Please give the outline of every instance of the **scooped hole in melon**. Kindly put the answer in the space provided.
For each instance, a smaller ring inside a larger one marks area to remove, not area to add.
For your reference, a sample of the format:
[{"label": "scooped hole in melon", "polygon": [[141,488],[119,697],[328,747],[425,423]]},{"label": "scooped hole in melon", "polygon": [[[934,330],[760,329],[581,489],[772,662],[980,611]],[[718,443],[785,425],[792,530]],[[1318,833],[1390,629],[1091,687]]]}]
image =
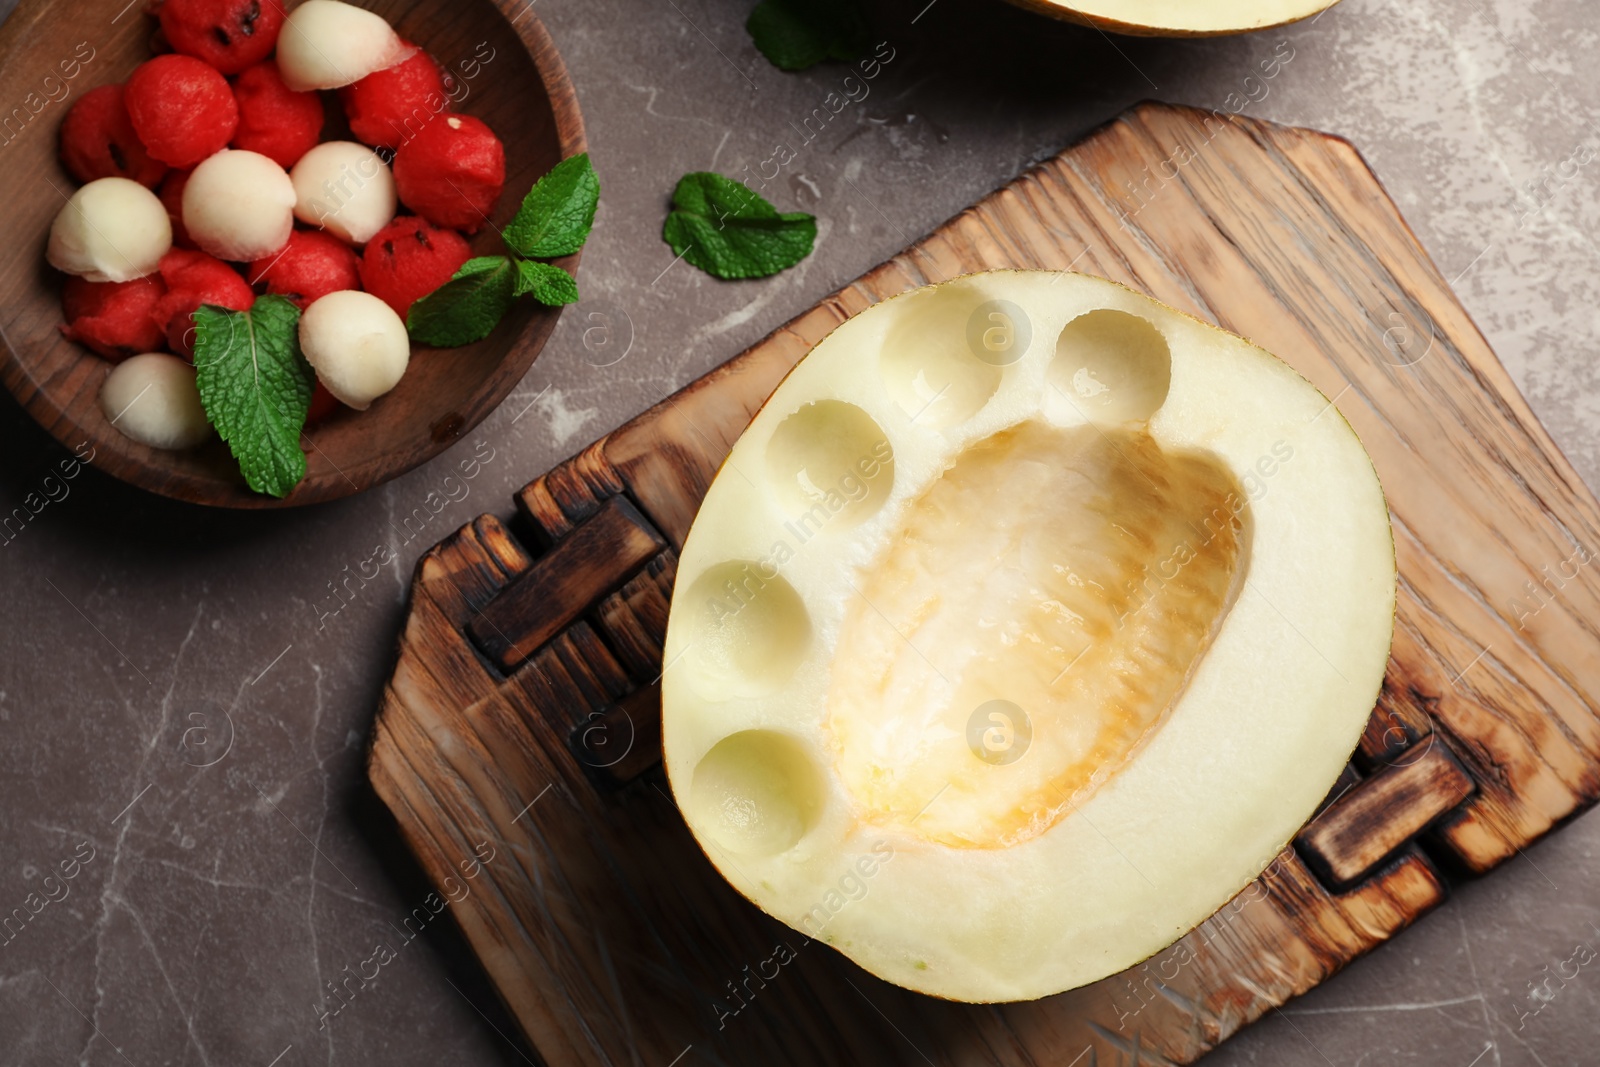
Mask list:
[{"label": "scooped hole in melon", "polygon": [[695,765],[689,799],[697,824],[705,828],[714,843],[732,853],[744,856],[769,856],[794,847],[814,825],[822,806],[823,786],[815,764],[796,740],[779,732],[760,729],[737,732],[721,740]]},{"label": "scooped hole in melon", "polygon": [[865,411],[855,405],[835,400],[822,400],[801,407],[778,426],[766,448],[766,470],[779,503],[801,538],[809,539],[820,533],[841,531],[866,520],[883,506],[893,486],[893,451],[883,430]]},{"label": "scooped hole in melon", "polygon": [[922,427],[945,428],[963,423],[980,411],[998,391],[1006,369],[1021,360],[1033,343],[1031,318],[1013,301],[995,298],[980,282],[964,279],[911,296],[895,309],[896,318],[885,334],[879,357],[879,374],[887,392],[910,421]]},{"label": "scooped hole in melon", "polygon": [[733,559],[710,567],[689,588],[685,625],[689,633],[689,644],[681,655],[696,691],[711,700],[758,697],[785,685],[810,646],[811,622],[805,605],[790,583],[769,563]]},{"label": "scooped hole in melon", "polygon": [[1171,353],[1165,338],[1155,326],[1143,318],[1115,309],[1098,309],[1079,316],[1065,326],[1058,337],[1055,356],[1047,371],[1047,380],[1055,396],[1047,398],[1047,407],[1068,406],[1090,421],[1104,425],[1147,420],[1165,403],[1171,380]]}]

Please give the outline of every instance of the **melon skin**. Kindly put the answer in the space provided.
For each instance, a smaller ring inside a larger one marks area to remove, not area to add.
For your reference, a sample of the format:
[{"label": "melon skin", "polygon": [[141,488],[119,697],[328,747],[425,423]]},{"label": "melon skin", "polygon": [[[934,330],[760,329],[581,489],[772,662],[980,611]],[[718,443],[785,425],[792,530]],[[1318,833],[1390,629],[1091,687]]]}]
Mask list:
[{"label": "melon skin", "polygon": [[765,911],[893,984],[956,1001],[1032,1000],[1096,981],[1153,956],[1217,911],[1274,861],[1324,798],[1358,741],[1382,683],[1394,622],[1395,556],[1382,489],[1357,436],[1325,396],[1272,354],[1102,278],[1052,272],[994,271],[892,297],[843,323],[795,367],[738,441],[711,487],[681,553],[663,660],[663,751],[670,783],[692,833],[723,877]]}]

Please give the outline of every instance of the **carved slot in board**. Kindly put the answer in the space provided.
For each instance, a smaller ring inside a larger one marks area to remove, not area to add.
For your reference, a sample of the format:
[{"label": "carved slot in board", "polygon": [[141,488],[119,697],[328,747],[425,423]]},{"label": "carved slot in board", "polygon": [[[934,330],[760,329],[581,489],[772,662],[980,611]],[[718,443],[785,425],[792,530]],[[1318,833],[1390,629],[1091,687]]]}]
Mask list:
[{"label": "carved slot in board", "polygon": [[663,549],[666,541],[624,496],[608,499],[603,506],[511,584],[466,625],[469,636],[489,660],[508,673]]},{"label": "carved slot in board", "polygon": [[1404,751],[1396,761],[1376,774],[1361,780],[1298,836],[1295,842],[1313,869],[1331,889],[1345,887],[1359,879],[1441,817],[1469,799],[1476,785],[1432,732],[1423,743]]},{"label": "carved slot in board", "polygon": [[601,711],[595,712],[571,734],[571,745],[575,758],[604,785],[615,788],[625,785],[661,762],[661,698],[659,681],[637,690]]}]

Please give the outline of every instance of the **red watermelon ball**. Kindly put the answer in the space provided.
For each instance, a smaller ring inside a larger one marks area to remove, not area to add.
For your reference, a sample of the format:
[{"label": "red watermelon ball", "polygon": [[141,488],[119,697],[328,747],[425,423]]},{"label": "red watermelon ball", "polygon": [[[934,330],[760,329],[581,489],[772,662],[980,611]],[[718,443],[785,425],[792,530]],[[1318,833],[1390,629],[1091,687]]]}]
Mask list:
[{"label": "red watermelon ball", "polygon": [[234,92],[239,112],[239,122],[231,143],[233,148],[253,151],[272,159],[287,170],[307,151],[319,142],[325,117],[321,98],[314,92],[296,92],[285,86],[275,62],[265,61],[245,69],[235,80]]},{"label": "red watermelon ball", "polygon": [[167,292],[166,287],[159,275],[151,275],[124,282],[92,282],[77,276],[67,278],[62,294],[63,324],[60,328],[65,337],[86,346],[107,359],[117,362],[137,354],[160,350],[165,342],[164,332],[155,315],[157,305]]},{"label": "red watermelon ball", "polygon": [[474,233],[486,222],[502,190],[505,178],[504,146],[484,122],[470,116],[450,114],[425,126],[397,149],[392,168],[399,198],[406,206],[435,225]]},{"label": "red watermelon ball", "polygon": [[266,292],[287,296],[303,310],[309,303],[329,293],[362,288],[358,258],[350,246],[324,231],[295,230],[291,235],[288,243],[281,252],[252,263],[246,272],[251,285],[264,285]]},{"label": "red watermelon ball", "polygon": [[318,380],[314,386],[313,393],[309,403],[305,427],[310,428],[321,424],[345,406]]},{"label": "red watermelon ball", "polygon": [[471,256],[466,239],[453,230],[436,227],[423,218],[407,216],[395,219],[366,244],[361,260],[360,272],[364,290],[384,300],[403,320],[414,301],[443,285]]},{"label": "red watermelon ball", "polygon": [[276,44],[285,16],[283,8],[274,0],[162,0],[158,15],[163,34],[176,52],[203,61],[224,75],[236,74],[268,57]]},{"label": "red watermelon ball", "polygon": [[167,169],[165,164],[151,157],[137,135],[124,104],[123,87],[119,85],[103,85],[90,90],[76,101],[63,119],[60,130],[60,153],[63,164],[74,177],[84,183],[107,177],[127,178],[151,188],[160,182]]},{"label": "red watermelon ball", "polygon": [[234,310],[248,310],[254,302],[254,294],[248,283],[228,264],[202,251],[173,248],[161,259],[160,274],[167,287],[167,294],[156,304],[155,317],[163,328],[172,351],[187,358],[192,356],[193,330],[192,313],[202,304],[217,305]]},{"label": "red watermelon ball", "polygon": [[182,201],[184,189],[192,173],[191,169],[169,170],[156,191],[158,196],[169,216],[171,225],[173,246],[191,249],[196,247],[183,225],[182,218]]},{"label": "red watermelon ball", "polygon": [[[411,138],[432,120],[448,110],[449,103],[440,69],[431,56],[419,49],[402,63],[373,73],[338,91],[353,134],[368,146],[394,148]],[[416,48],[408,42],[403,42],[406,49]]]},{"label": "red watermelon ball", "polygon": [[218,71],[200,60],[187,55],[169,54],[155,57],[136,68],[128,80],[123,97],[134,129],[151,156],[173,167],[190,168],[228,145],[239,123],[239,111],[230,85]]}]

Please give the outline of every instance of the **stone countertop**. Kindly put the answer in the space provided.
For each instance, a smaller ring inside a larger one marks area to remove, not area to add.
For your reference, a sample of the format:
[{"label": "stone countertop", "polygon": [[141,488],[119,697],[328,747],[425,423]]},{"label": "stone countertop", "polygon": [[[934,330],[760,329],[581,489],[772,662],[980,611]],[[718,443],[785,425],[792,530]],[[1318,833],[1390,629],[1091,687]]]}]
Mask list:
[{"label": "stone countertop", "polygon": [[[1221,107],[1231,93],[1254,96],[1247,113],[1346,135],[1364,153],[1550,430],[1591,486],[1600,485],[1600,246],[1596,246],[1600,84],[1588,63],[1600,39],[1600,15],[1588,0],[1348,0],[1313,23],[1238,39],[1138,41],[1052,23],[991,0],[880,0],[873,14],[896,59],[769,188],[779,208],[818,215],[817,252],[769,281],[722,284],[673,259],[658,232],[675,179],[688,170],[754,168],[842,78],[839,66],[786,75],[764,63],[741,28],[750,0],[545,0],[539,6],[576,83],[605,196],[579,277],[584,294],[514,395],[440,460],[360,497],[291,513],[223,514],[169,502],[89,472],[0,549],[0,912],[18,906],[64,863],[76,876],[0,953],[0,1064],[229,1065],[531,1063],[455,928],[433,923],[335,1016],[319,1017],[324,984],[364,963],[429,890],[363,778],[364,747],[393,650],[413,561],[433,542],[483,510],[507,514],[514,488],[723,360],[992,189],[1142,97]],[[1581,818],[1480,881],[1372,956],[1226,1043],[1206,1064],[1301,1066],[1414,1063],[1455,1067],[1594,1064],[1600,976],[1545,981],[1583,943],[1600,943],[1600,820]],[[7,398],[0,402],[0,513],[10,513],[64,453]],[[419,535],[395,531],[462,457],[489,457]],[[347,602],[331,592],[382,544],[398,558]],[[1271,55],[1293,55],[1270,81],[1245,80]],[[87,15],[111,14],[124,0],[83,0]]]}]

